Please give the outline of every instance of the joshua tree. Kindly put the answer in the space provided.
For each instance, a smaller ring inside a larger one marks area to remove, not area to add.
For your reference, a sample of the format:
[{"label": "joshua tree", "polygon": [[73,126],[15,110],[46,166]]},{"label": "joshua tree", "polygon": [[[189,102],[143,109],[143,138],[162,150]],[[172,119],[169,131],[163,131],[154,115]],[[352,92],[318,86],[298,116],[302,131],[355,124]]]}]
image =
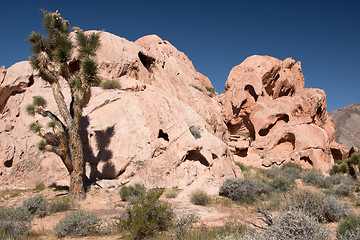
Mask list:
[{"label": "joshua tree", "polygon": [[[86,36],[80,28],[74,27],[76,45],[71,40],[71,36],[68,21],[63,19],[57,11],[54,13],[44,11],[43,27],[48,35],[44,36],[40,33],[36,32],[32,32],[29,36],[28,40],[31,44],[31,50],[35,53],[29,59],[31,65],[38,73],[39,77],[49,83],[52,89],[54,98],[59,112],[59,116],[45,109],[46,105],[46,100],[40,96],[33,97],[33,103],[27,106],[26,110],[31,115],[39,114],[51,120],[47,126],[48,132],[38,123],[33,123],[29,125],[30,129],[42,138],[38,145],[41,150],[53,152],[59,156],[69,172],[70,178],[70,189],[69,194],[76,199],[81,199],[85,197],[83,167],[84,169],[82,144],[80,138],[81,122],[83,109],[89,102],[91,95],[91,85],[97,84],[99,80],[97,73],[96,51],[100,45],[99,34],[94,33]],[[71,102],[68,107],[60,86],[60,79],[64,79],[69,85],[71,96]],[[77,49],[77,57],[73,58],[73,50]]]}]

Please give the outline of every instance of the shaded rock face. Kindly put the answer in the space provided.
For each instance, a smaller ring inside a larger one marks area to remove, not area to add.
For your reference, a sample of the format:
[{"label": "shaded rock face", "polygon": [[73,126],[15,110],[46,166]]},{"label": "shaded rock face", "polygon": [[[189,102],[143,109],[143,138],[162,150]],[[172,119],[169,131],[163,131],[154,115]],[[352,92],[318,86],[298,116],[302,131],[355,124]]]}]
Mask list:
[{"label": "shaded rock face", "polygon": [[227,91],[220,96],[220,100],[223,105],[223,115],[228,128],[227,136],[229,149],[235,156],[235,160],[257,167],[279,165],[288,161],[294,161],[305,167],[313,167],[327,173],[334,161],[331,150],[346,154],[346,148],[343,153],[335,141],[335,127],[326,110],[326,96],[323,90],[315,89],[304,89],[304,79],[301,68],[300,62],[295,63],[294,59],[288,58],[283,61],[267,56],[253,56],[248,58],[242,63],[231,70],[225,87]]},{"label": "shaded rock face", "polygon": [[[226,126],[221,119],[221,105],[213,98],[209,97],[206,88],[212,88],[210,81],[201,74],[197,72],[188,58],[169,43],[156,36],[148,36],[140,39],[135,42],[131,42],[106,32],[101,32],[101,47],[98,52],[99,72],[102,79],[114,79],[120,82],[121,90],[106,90],[96,87],[92,87],[92,97],[89,104],[84,110],[82,140],[84,146],[85,168],[87,177],[92,181],[103,179],[116,179],[120,182],[142,182],[147,187],[177,187],[190,190],[199,187],[204,187],[214,195],[225,178],[242,176],[240,169],[234,164],[232,155],[221,138],[226,131]],[[55,154],[42,152],[37,149],[37,143],[40,139],[34,134],[28,131],[28,125],[35,120],[46,127],[48,119],[44,119],[39,116],[31,117],[25,113],[26,106],[32,102],[32,96],[41,95],[48,101],[48,110],[58,113],[52,94],[51,88],[34,74],[27,61],[13,65],[10,69],[1,68],[0,85],[1,98],[0,143],[0,181],[2,185],[31,186],[38,182],[68,184],[67,172],[61,161]],[[65,82],[61,82],[68,105],[70,101],[69,90]]]},{"label": "shaded rock face", "polygon": [[337,110],[333,111],[329,113],[333,120],[336,125],[335,135],[337,142],[343,145],[348,148],[354,147],[360,149],[360,104],[356,103],[357,104],[352,104]]}]

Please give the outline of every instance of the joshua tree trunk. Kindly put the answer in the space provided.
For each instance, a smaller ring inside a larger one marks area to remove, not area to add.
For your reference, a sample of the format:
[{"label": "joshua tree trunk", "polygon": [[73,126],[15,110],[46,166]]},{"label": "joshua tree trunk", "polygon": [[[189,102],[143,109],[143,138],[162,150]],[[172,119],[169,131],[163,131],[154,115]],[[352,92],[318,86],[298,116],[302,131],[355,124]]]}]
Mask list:
[{"label": "joshua tree trunk", "polygon": [[[43,11],[44,15],[43,25],[48,34],[46,38],[40,33],[32,32],[29,37],[28,41],[32,44],[31,49],[35,54],[30,57],[30,62],[33,68],[38,71],[40,77],[52,86],[54,99],[56,103],[61,117],[63,121],[54,114],[49,111],[43,110],[46,106],[46,101],[41,97],[37,96],[33,98],[33,103],[27,106],[28,113],[32,115],[38,114],[51,119],[47,126],[53,130],[49,132],[44,132],[41,125],[33,122],[29,128],[43,138],[39,145],[39,149],[50,151],[55,153],[59,156],[69,172],[70,178],[70,189],[69,194],[76,199],[84,199],[85,195],[83,170],[84,166],[82,142],[80,138],[81,124],[83,109],[87,105],[90,100],[91,94],[91,85],[100,82],[97,73],[97,64],[95,59],[96,51],[100,44],[99,35],[94,33],[87,37],[80,28],[74,28],[76,35],[77,44],[76,46],[71,42],[69,34],[68,21],[61,19],[59,12],[51,13]],[[69,85],[72,99],[68,109],[59,82],[61,78],[65,79]],[[72,59],[72,49],[76,47],[78,50],[78,56]]]}]

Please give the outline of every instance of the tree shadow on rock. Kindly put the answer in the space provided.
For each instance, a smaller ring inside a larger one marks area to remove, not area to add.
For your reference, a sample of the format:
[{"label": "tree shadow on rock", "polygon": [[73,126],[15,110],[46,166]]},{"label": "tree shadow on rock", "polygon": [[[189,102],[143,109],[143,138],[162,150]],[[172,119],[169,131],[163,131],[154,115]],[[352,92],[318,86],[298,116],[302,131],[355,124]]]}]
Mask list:
[{"label": "tree shadow on rock", "polygon": [[[82,126],[83,126],[81,134],[83,145],[84,165],[89,162],[90,168],[90,173],[88,174],[89,178],[87,180],[92,183],[99,179],[112,179],[117,178],[114,164],[110,161],[113,155],[112,151],[108,149],[111,139],[114,135],[114,125],[103,130],[98,130],[93,133],[88,134],[89,121],[87,116],[82,118]],[[96,142],[96,146],[98,151],[96,155],[94,154],[94,150],[91,148],[90,141],[94,141],[94,138]],[[98,169],[100,163],[104,163],[103,164],[101,171]]]}]

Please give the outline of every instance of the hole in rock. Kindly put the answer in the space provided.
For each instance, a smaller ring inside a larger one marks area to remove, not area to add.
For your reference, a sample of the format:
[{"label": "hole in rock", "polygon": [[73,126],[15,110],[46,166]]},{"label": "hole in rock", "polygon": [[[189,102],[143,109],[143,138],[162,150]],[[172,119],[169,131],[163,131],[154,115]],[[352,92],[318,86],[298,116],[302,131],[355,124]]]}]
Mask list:
[{"label": "hole in rock", "polygon": [[319,107],[318,108],[316,112],[316,115],[320,118],[322,115],[322,111],[323,113],[321,106]]},{"label": "hole in rock", "polygon": [[235,155],[239,156],[244,158],[247,157],[248,153],[248,148],[244,149],[240,149],[242,150],[236,149]]},{"label": "hole in rock", "polygon": [[292,146],[292,150],[296,149],[295,148],[295,135],[292,133],[288,133],[278,141],[278,145],[283,144],[290,143]]},{"label": "hole in rock", "polygon": [[337,160],[341,160],[342,158],[342,154],[340,150],[338,149],[331,148],[331,153],[335,161]]},{"label": "hole in rock", "polygon": [[304,161],[310,164],[311,165],[313,165],[313,163],[311,159],[307,156],[304,156],[299,159],[303,161]]},{"label": "hole in rock", "polygon": [[218,156],[217,155],[212,153],[212,158],[214,159],[218,159]]},{"label": "hole in rock", "polygon": [[189,150],[186,155],[184,161],[188,160],[193,161],[198,161],[203,165],[207,167],[211,166],[210,165],[206,158],[201,154],[199,149],[195,149],[197,150]]},{"label": "hole in rock", "polygon": [[4,166],[8,168],[12,167],[13,163],[13,159],[10,159],[4,162]]},{"label": "hole in rock", "polygon": [[155,61],[155,59],[149,56],[148,56],[141,52],[139,52],[138,55],[139,58],[144,67],[149,71],[151,66]]},{"label": "hole in rock", "polygon": [[34,79],[33,75],[31,75],[28,80],[30,81],[28,82],[27,87],[29,87],[33,85],[34,83]]},{"label": "hole in rock", "polygon": [[288,123],[289,121],[289,116],[286,114],[278,114],[277,117],[278,117],[276,121],[274,122],[276,123],[271,124],[266,128],[264,128],[259,131],[259,135],[262,136],[266,136],[273,127],[280,121],[285,121],[283,122]]},{"label": "hole in rock", "polygon": [[167,133],[166,133],[161,129],[160,129],[158,134],[158,138],[162,138],[167,141],[169,142],[169,137]]},{"label": "hole in rock", "polygon": [[244,90],[249,92],[249,94],[255,99],[255,103],[257,101],[258,97],[258,96],[255,92],[254,87],[250,85],[246,85],[244,89]]}]

